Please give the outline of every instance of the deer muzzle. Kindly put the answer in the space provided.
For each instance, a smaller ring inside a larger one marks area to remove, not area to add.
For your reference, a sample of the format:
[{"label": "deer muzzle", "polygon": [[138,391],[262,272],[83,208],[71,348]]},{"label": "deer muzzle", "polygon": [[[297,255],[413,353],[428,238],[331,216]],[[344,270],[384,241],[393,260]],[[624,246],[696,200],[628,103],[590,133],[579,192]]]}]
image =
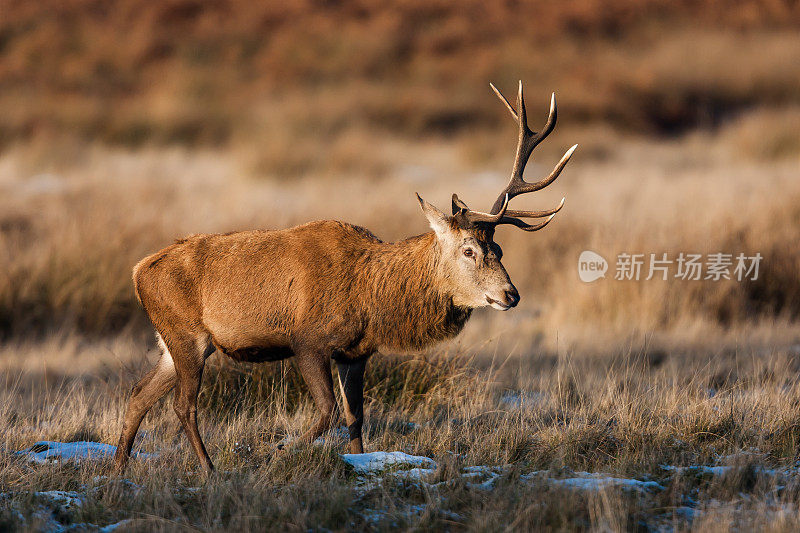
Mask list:
[{"label": "deer muzzle", "polygon": [[505,311],[514,307],[519,303],[520,297],[516,288],[512,284],[509,287],[502,291],[502,295],[498,297],[492,297],[488,295],[485,296],[487,303],[494,308],[500,310]]}]

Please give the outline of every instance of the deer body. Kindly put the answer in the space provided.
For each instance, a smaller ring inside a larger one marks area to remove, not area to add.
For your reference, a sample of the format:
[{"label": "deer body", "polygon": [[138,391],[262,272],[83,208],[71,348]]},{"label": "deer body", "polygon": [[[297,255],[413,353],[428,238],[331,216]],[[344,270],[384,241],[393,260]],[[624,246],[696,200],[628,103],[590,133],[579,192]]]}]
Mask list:
[{"label": "deer body", "polygon": [[[309,345],[339,360],[357,359],[372,354],[381,347],[397,350],[415,350],[458,334],[470,315],[472,309],[454,305],[437,270],[437,242],[432,232],[394,243],[384,243],[364,228],[334,221],[319,221],[284,230],[241,232],[223,235],[197,235],[180,241],[142,260],[133,271],[136,291],[145,309],[169,307],[219,351],[239,361],[261,362],[285,359]],[[157,323],[162,313],[150,315],[159,332],[170,325]]]},{"label": "deer body", "polygon": [[[562,206],[544,211],[509,211],[510,198],[548,186],[560,173],[576,147],[570,148],[548,177],[532,184],[521,179],[525,164],[535,146],[553,130],[556,117],[554,97],[546,127],[538,134],[528,129],[521,84],[516,111],[495,88],[519,126],[519,140],[512,178],[488,214],[471,210],[453,194],[451,215],[447,215],[418,196],[418,200],[433,231],[393,243],[384,243],[364,228],[336,221],[313,222],[289,229],[189,236],[140,261],[133,270],[135,292],[155,328],[162,353],[158,364],[138,382],[131,394],[114,460],[118,472],[124,471],[137,431],[147,411],[165,394],[175,388],[174,409],[205,471],[214,469],[197,427],[197,399],[206,358],[217,350],[238,361],[263,362],[293,358],[309,389],[320,415],[302,439],[311,442],[334,423],[336,406],[331,371],[331,360],[336,362],[352,453],[362,453],[363,379],[367,359],[381,348],[406,351],[419,349],[459,334],[474,308],[488,306],[505,311],[517,305],[520,297],[501,262],[502,250],[493,240],[496,225],[510,224],[529,232],[542,229]],[[520,219],[547,217],[543,222],[531,226]]]}]

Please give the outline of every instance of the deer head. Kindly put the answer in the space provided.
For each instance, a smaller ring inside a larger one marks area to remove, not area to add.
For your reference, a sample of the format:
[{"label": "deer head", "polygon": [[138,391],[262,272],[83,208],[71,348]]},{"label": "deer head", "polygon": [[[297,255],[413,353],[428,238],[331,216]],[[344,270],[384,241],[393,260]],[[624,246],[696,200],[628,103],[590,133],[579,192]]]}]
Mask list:
[{"label": "deer head", "polygon": [[[506,106],[518,125],[519,133],[515,159],[510,181],[499,195],[488,213],[472,210],[453,193],[452,200],[452,215],[447,215],[417,195],[423,211],[438,240],[438,257],[440,273],[448,285],[447,289],[456,305],[471,308],[486,306],[505,311],[517,305],[521,297],[501,262],[502,250],[494,241],[494,232],[497,225],[504,224],[513,225],[525,231],[532,232],[544,228],[564,205],[564,198],[555,209],[536,211],[508,210],[508,204],[511,199],[524,193],[537,191],[551,184],[559,175],[571,157],[577,145],[571,146],[548,176],[536,182],[526,182],[523,178],[524,168],[534,148],[551,133],[555,126],[557,117],[555,94],[551,96],[550,112],[546,123],[541,132],[534,132],[528,126],[522,86],[520,81],[516,111],[505,97],[490,83],[492,89]],[[541,222],[533,224],[525,223],[525,219],[545,218]]]}]

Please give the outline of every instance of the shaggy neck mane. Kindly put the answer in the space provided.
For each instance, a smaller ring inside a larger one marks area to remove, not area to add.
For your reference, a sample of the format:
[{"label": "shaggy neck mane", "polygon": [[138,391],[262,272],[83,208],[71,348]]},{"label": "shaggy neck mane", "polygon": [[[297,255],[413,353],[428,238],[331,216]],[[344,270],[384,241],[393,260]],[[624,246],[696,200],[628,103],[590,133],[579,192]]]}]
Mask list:
[{"label": "shaggy neck mane", "polygon": [[370,326],[380,345],[396,349],[420,349],[458,334],[470,316],[471,309],[453,305],[451,297],[444,289],[439,260],[439,246],[433,231],[395,243],[383,245],[372,263],[373,267],[372,278],[374,284],[372,288],[373,308],[377,311]]}]

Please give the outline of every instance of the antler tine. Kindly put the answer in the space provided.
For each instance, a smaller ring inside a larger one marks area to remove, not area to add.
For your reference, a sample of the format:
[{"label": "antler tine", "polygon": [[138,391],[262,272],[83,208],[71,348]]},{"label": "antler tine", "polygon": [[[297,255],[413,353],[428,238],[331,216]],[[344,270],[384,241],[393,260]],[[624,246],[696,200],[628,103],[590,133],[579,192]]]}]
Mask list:
[{"label": "antler tine", "polygon": [[507,194],[499,212],[495,214],[476,211],[469,209],[466,204],[459,199],[456,194],[453,194],[452,201],[454,216],[461,217],[465,222],[472,223],[481,222],[496,225],[501,221],[506,213],[510,198]]},{"label": "antler tine", "polygon": [[505,217],[526,218],[541,218],[553,215],[561,210],[565,203],[565,198],[562,197],[561,201],[557,207],[552,209],[535,211],[513,210],[505,210]]},{"label": "antler tine", "polygon": [[[543,211],[522,211],[506,210],[505,215],[499,220],[497,224],[507,224],[512,225],[529,232],[536,231],[545,227],[550,222],[557,212],[561,210],[565,202],[565,198],[562,198],[560,204],[554,209]],[[537,224],[531,225],[524,222],[519,218],[540,218],[547,217],[545,221]]]},{"label": "antler tine", "polygon": [[514,120],[517,121],[518,119],[517,113],[509,102],[495,86],[490,82],[490,87],[495,93],[498,97],[505,105],[511,114]]},{"label": "antler tine", "polygon": [[514,164],[510,181],[493,205],[491,213],[496,213],[502,204],[504,195],[508,194],[512,198],[520,194],[541,189],[553,181],[558,175],[576,147],[570,149],[551,175],[546,178],[535,183],[524,182],[523,175],[525,166],[534,148],[551,133],[557,122],[557,107],[554,93],[552,93],[550,109],[547,121],[541,132],[535,133],[528,126],[524,98],[522,81],[519,85],[517,104],[517,111],[515,112],[508,101],[493,84],[489,85],[509,110],[519,127],[519,135]]},{"label": "antler tine", "polygon": [[529,128],[527,122],[527,117],[523,93],[523,85],[521,79],[518,86],[517,103],[517,111],[520,134],[520,140],[523,136],[529,137],[532,132]]},{"label": "antler tine", "polygon": [[576,144],[569,149],[565,153],[548,176],[536,182],[532,183],[524,182],[520,188],[518,194],[537,191],[547,186],[554,181],[560,174],[572,156],[578,145]]},{"label": "antler tine", "polygon": [[503,217],[498,224],[506,224],[513,225],[525,231],[530,232],[536,231],[541,229],[545,227],[555,216],[555,214],[551,214],[542,222],[534,225],[530,225],[521,220],[517,218],[509,217]]}]

